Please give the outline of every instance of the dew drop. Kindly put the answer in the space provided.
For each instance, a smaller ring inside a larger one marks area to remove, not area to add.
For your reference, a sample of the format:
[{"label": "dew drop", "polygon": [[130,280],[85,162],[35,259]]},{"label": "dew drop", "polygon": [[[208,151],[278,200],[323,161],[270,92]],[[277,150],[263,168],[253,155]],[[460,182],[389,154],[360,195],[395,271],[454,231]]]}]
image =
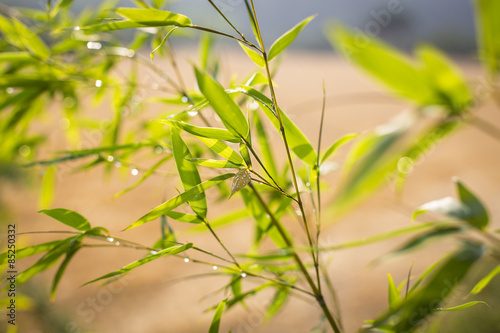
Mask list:
[{"label": "dew drop", "polygon": [[270,218],[270,215],[268,214],[266,214],[266,218]]},{"label": "dew drop", "polygon": [[243,278],[247,276],[247,274],[245,273],[241,273],[241,277]]},{"label": "dew drop", "polygon": [[190,261],[190,259],[188,258],[184,258],[184,262],[187,263],[191,262]]},{"label": "dew drop", "polygon": [[214,265],[212,268],[213,270],[217,270],[218,268],[218,267]]},{"label": "dew drop", "polygon": [[156,147],[155,146],[154,151],[156,154],[160,154],[163,153],[163,148],[161,147]]},{"label": "dew drop", "polygon": [[295,211],[298,216],[302,216],[302,214],[300,210],[297,210]]},{"label": "dew drop", "polygon": [[114,242],[114,238],[112,237],[107,237],[107,240],[110,242]]},{"label": "dew drop", "polygon": [[113,162],[114,158],[112,155],[109,155],[107,158],[107,159],[109,162]]},{"label": "dew drop", "polygon": [[114,163],[115,167],[120,168],[122,165],[122,163],[118,161]]},{"label": "dew drop", "polygon": [[101,87],[102,85],[102,80],[96,80],[95,85],[97,87]]},{"label": "dew drop", "polygon": [[138,175],[139,172],[138,169],[134,168],[131,170],[131,174],[134,176]]},{"label": "dew drop", "polygon": [[116,244],[115,245],[119,246],[120,244],[120,242],[118,241],[114,243]]},{"label": "dew drop", "polygon": [[197,115],[198,113],[198,111],[189,111],[187,112],[189,116],[193,117]]},{"label": "dew drop", "polygon": [[312,186],[311,185],[310,182],[306,182],[305,186],[306,185],[308,187]]},{"label": "dew drop", "polygon": [[153,255],[157,254],[158,252],[159,251],[152,250],[149,252]]},{"label": "dew drop", "polygon": [[12,94],[14,92],[14,88],[10,87],[8,87],[7,89],[6,87],[6,91],[8,94]]},{"label": "dew drop", "polygon": [[87,46],[88,49],[99,50],[102,48],[102,44],[98,42],[89,42],[88,41]]},{"label": "dew drop", "polygon": [[21,147],[20,145],[18,152],[19,150],[19,155],[21,155],[23,157],[28,157],[31,153],[31,148],[27,145],[22,145]]},{"label": "dew drop", "polygon": [[181,100],[183,103],[187,103],[189,100],[187,96],[183,96],[181,99]]},{"label": "dew drop", "polygon": [[75,26],[74,29],[76,31],[80,31],[81,28],[79,26]]}]

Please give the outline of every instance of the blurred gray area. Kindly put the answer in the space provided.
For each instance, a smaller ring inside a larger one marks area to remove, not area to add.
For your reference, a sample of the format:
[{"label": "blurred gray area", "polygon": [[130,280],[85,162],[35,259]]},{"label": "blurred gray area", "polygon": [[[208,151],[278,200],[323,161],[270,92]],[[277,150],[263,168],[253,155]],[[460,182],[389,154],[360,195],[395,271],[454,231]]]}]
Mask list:
[{"label": "blurred gray area", "polygon": [[[416,44],[426,42],[437,46],[449,52],[465,54],[472,53],[475,48],[475,33],[472,0],[306,0],[254,0],[261,27],[265,33],[265,43],[269,45],[284,32],[306,17],[317,14],[317,18],[310,23],[293,45],[294,48],[311,49],[330,49],[324,30],[327,25],[333,22],[339,22],[358,29],[362,33],[379,36],[405,50],[411,50]],[[207,0],[178,0],[172,2],[171,10],[189,16],[195,24],[206,26],[230,32],[227,24],[216,12]],[[212,0],[248,37],[252,34],[249,24],[244,0]],[[1,0],[0,2],[9,5],[45,8],[47,0]],[[102,2],[97,0],[75,0],[75,11],[85,7],[96,7]],[[121,0],[120,6],[134,6],[131,0]]]}]

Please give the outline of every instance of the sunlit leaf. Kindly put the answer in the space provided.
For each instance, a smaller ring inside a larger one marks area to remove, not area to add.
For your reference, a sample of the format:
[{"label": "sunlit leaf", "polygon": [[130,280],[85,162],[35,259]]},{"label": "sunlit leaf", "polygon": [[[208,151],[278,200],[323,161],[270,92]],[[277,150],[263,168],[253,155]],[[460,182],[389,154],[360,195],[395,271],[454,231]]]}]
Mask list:
[{"label": "sunlit leaf", "polygon": [[226,305],[227,300],[223,300],[218,306],[216,310],[209,329],[209,333],[218,333],[219,331],[221,318],[225,307]]},{"label": "sunlit leaf", "polygon": [[388,290],[388,294],[389,306],[390,310],[393,310],[399,306],[402,300],[398,290],[390,274],[388,274],[388,286],[389,284]]},{"label": "sunlit leaf", "polygon": [[214,168],[244,168],[245,166],[246,165],[239,164],[235,164],[231,162],[224,160],[207,159],[199,158],[195,158],[193,159],[188,159],[188,161],[200,166],[202,166]]},{"label": "sunlit leaf", "polygon": [[44,60],[50,57],[50,50],[37,33],[36,33],[29,28],[20,21],[14,18],[12,21],[15,28],[17,32],[18,37],[20,41],[29,52]]},{"label": "sunlit leaf", "polygon": [[131,263],[125,266],[120,269],[102,276],[96,279],[89,281],[83,285],[87,285],[101,280],[120,275],[125,274],[134,269],[145,264],[162,257],[166,255],[172,255],[180,253],[189,249],[194,245],[191,243],[180,246],[175,246],[164,249],[159,251],[155,253],[152,253],[141,259]]},{"label": "sunlit leaf", "polygon": [[198,137],[201,141],[217,154],[236,165],[244,166],[245,163],[242,157],[234,150],[220,140],[202,137]]},{"label": "sunlit leaf", "polygon": [[483,290],[491,281],[493,278],[500,274],[500,265],[496,267],[479,281],[474,287],[470,293],[471,294],[477,294]]},{"label": "sunlit leaf", "polygon": [[[192,156],[189,149],[180,136],[177,129],[171,127],[171,136],[173,153],[178,172],[182,182],[184,190],[187,191],[201,183],[201,179],[197,169],[196,164],[192,163],[188,160],[192,158]],[[207,201],[204,193],[201,193],[193,198],[188,200],[189,204],[195,213],[199,215],[203,218],[205,218],[207,213]]]},{"label": "sunlit leaf", "polygon": [[480,304],[489,305],[485,302],[481,301],[472,301],[460,305],[448,308],[439,308],[435,310],[440,312],[443,311],[460,311],[471,307],[475,305]]},{"label": "sunlit leaf", "polygon": [[53,200],[54,192],[54,188],[56,176],[56,166],[48,166],[43,173],[41,189],[41,194],[39,208],[46,208],[50,206]]},{"label": "sunlit leaf", "polygon": [[81,241],[77,238],[75,241],[71,243],[70,247],[64,259],[58,269],[54,277],[51,288],[51,300],[53,301],[55,298],[56,291],[60,281],[70,261],[79,249],[80,249],[80,245]]},{"label": "sunlit leaf", "polygon": [[41,210],[40,212],[45,214],[61,222],[78,230],[82,231],[86,231],[91,228],[90,224],[86,218],[74,211],[65,209],[58,208],[56,209],[51,209]]},{"label": "sunlit leaf", "polygon": [[468,207],[469,213],[466,219],[470,224],[482,230],[488,226],[489,220],[488,214],[484,206],[481,202],[463,183],[458,180],[455,180],[459,197],[462,203]]},{"label": "sunlit leaf", "polygon": [[320,165],[321,164],[327,159],[340,147],[350,141],[359,136],[359,134],[357,133],[353,133],[345,135],[333,143],[325,152],[321,157],[320,161]]},{"label": "sunlit leaf", "polygon": [[241,141],[241,139],[233,134],[229,131],[225,129],[216,128],[210,127],[200,127],[196,126],[186,123],[174,120],[169,120],[165,119],[158,121],[164,123],[177,127],[191,134],[201,137],[209,138],[237,143]]},{"label": "sunlit leaf", "polygon": [[307,18],[302,21],[281,36],[274,42],[270,48],[268,58],[269,61],[273,59],[289,46],[295,39],[301,31],[311,20],[315,18],[315,15]]},{"label": "sunlit leaf", "polygon": [[476,16],[478,36],[477,40],[479,41],[481,59],[484,65],[491,74],[496,74],[500,69],[500,40],[499,36],[500,32],[500,20],[497,19],[500,17],[500,2],[496,0],[474,0],[473,2],[476,6]]},{"label": "sunlit leaf", "polygon": [[246,138],[249,132],[249,126],[246,118],[239,106],[225,91],[223,87],[216,81],[208,75],[195,68],[195,72],[198,85],[199,88],[214,110],[221,119],[227,129],[235,135],[242,138]]},{"label": "sunlit leaf", "polygon": [[188,190],[158,206],[149,212],[124,230],[129,230],[138,226],[142,225],[155,219],[161,216],[166,214],[182,204],[202,193],[221,182],[234,176],[234,174],[230,173],[228,174],[220,175],[204,182]]},{"label": "sunlit leaf", "polygon": [[244,51],[254,63],[261,67],[265,67],[265,62],[261,54],[256,51],[252,49],[246,45],[240,42],[239,43],[239,44]]},{"label": "sunlit leaf", "polygon": [[[58,239],[57,241],[53,241],[39,244],[27,247],[16,249],[15,256],[16,256],[16,260],[24,258],[44,252],[48,251],[56,246],[63,241]],[[8,252],[0,254],[0,266],[6,263],[8,259]]]}]

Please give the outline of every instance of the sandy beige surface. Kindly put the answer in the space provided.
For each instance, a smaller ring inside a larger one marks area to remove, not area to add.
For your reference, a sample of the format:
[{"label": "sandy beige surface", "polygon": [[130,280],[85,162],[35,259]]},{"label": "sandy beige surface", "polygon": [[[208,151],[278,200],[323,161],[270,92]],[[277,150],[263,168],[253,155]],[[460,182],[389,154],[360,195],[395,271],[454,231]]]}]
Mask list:
[{"label": "sandy beige surface", "polygon": [[[202,279],[177,279],[191,275],[209,273],[212,268],[184,262],[177,258],[158,260],[133,271],[127,278],[102,288],[96,285],[78,288],[85,282],[139,258],[142,254],[134,250],[116,248],[112,249],[86,249],[76,257],[62,281],[56,303],[42,305],[47,310],[46,319],[57,317],[69,332],[207,332],[212,315],[202,311],[220,300],[222,295],[209,296],[223,286],[227,278],[209,277]],[[411,209],[431,200],[454,195],[452,177],[457,176],[479,195],[489,208],[493,222],[498,228],[499,224],[500,143],[473,127],[468,127],[454,135],[436,148],[418,165],[409,179],[403,197],[405,208],[397,204],[390,188],[385,188],[375,197],[325,231],[322,237],[322,244],[334,244],[365,237],[410,224]],[[386,98],[381,89],[356,69],[329,53],[288,53],[276,78],[277,94],[283,108],[312,141],[316,142],[322,95],[322,79],[326,84],[328,98],[323,148],[343,134],[366,131],[389,120],[410,105],[396,99]],[[112,196],[136,180],[132,176],[120,177],[115,174],[106,180],[102,168],[75,175],[60,168],[53,207],[62,207],[76,211],[88,218],[92,224],[106,226],[113,234],[150,245],[159,236],[159,223],[154,222],[123,234],[119,231],[166,198],[176,195],[175,184],[165,177],[153,176],[137,189],[113,201]],[[391,273],[396,283],[404,279],[412,262],[414,272],[418,272],[443,255],[451,245],[446,239],[440,245],[373,267],[366,265],[397,245],[394,241],[328,254],[323,259],[331,260],[328,269],[338,291],[346,332],[353,332],[362,325],[363,320],[372,318],[387,307],[387,273]],[[308,332],[318,321],[321,311],[315,303],[302,297],[290,299],[287,305],[271,323],[262,323],[262,312],[272,295],[264,293],[248,302],[248,309],[234,309],[223,315],[222,332],[244,333],[271,332]],[[4,195],[11,208],[12,222],[17,223],[22,231],[64,229],[47,217],[37,213],[37,191],[18,185],[9,185]],[[231,250],[237,253],[245,252],[251,241],[251,221],[246,221],[220,230],[220,236]],[[241,78],[246,76],[250,63],[241,53],[223,52],[223,79],[228,80],[234,72]],[[208,234],[189,234],[181,232],[186,226],[176,223],[180,240],[193,242],[218,254],[224,254]],[[41,326],[29,320],[28,314],[21,313],[18,320],[25,326],[20,332],[32,333],[45,332]],[[500,112],[488,104],[478,111],[485,120],[500,124]],[[53,270],[30,283],[35,290],[47,292]],[[479,67],[464,61],[462,65],[470,78],[480,78]],[[161,114],[162,108],[154,103],[145,112],[152,117]],[[229,205],[225,203],[210,210],[210,216],[215,216]],[[295,221],[287,221],[296,236],[303,239],[300,229],[294,226]],[[244,281],[244,288],[255,286],[259,282],[248,277]],[[178,56],[195,58],[190,50],[180,50]],[[93,311],[89,304],[89,297],[101,301]],[[188,66],[183,61],[181,69],[191,75]],[[26,242],[46,240],[31,236]],[[273,141],[279,142],[277,133],[272,135]],[[51,149],[60,148],[57,143]]]}]

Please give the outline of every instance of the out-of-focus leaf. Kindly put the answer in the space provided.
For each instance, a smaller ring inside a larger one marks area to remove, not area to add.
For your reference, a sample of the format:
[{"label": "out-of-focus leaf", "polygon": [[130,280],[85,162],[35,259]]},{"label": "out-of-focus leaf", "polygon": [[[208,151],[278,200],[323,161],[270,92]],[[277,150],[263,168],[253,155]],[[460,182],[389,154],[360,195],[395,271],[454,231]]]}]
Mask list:
[{"label": "out-of-focus leaf", "polygon": [[493,278],[500,274],[500,265],[496,267],[479,281],[474,287],[470,293],[471,294],[476,294],[480,292],[490,283]]},{"label": "out-of-focus leaf", "polygon": [[59,267],[54,277],[51,288],[51,300],[53,301],[55,298],[56,291],[60,281],[70,261],[76,253],[80,248],[81,239],[76,239],[76,240],[72,242],[68,251],[66,254],[66,256]]},{"label": "out-of-focus leaf", "polygon": [[236,165],[244,166],[245,163],[242,157],[235,151],[227,145],[220,140],[202,137],[198,137],[201,141],[217,154]]},{"label": "out-of-focus leaf", "polygon": [[198,85],[199,88],[214,110],[221,119],[227,129],[235,135],[242,138],[247,138],[249,131],[249,126],[246,118],[239,106],[236,103],[218,82],[206,74],[195,68],[195,72]]},{"label": "out-of-focus leaf", "polygon": [[54,187],[56,175],[56,166],[48,166],[43,173],[41,189],[41,194],[39,207],[43,209],[49,207],[53,200],[54,192]]},{"label": "out-of-focus leaf", "polygon": [[74,240],[78,237],[71,237],[64,240],[51,249],[34,264],[27,269],[20,273],[17,277],[17,283],[21,284],[25,282],[37,274],[49,268],[55,264],[61,256],[63,256],[68,250],[73,240]]},{"label": "out-of-focus leaf", "polygon": [[[284,128],[286,132],[288,144],[292,150],[301,160],[310,165],[315,165],[317,161],[317,156],[315,151],[309,140],[307,138],[293,122],[288,118],[286,114],[279,110]],[[240,87],[234,91],[237,91],[243,93],[255,99],[260,105],[265,114],[277,130],[280,131],[280,125],[272,107],[272,101],[266,96],[253,88],[245,87]]]},{"label": "out-of-focus leaf", "polygon": [[188,159],[188,161],[193,163],[197,165],[214,168],[243,168],[246,166],[244,165],[239,164],[237,165],[225,160],[206,159],[200,158],[196,158],[192,159]]},{"label": "out-of-focus leaf", "polygon": [[[57,241],[53,241],[39,244],[19,249],[16,249],[16,260],[24,258],[44,252],[48,251],[56,246],[63,241],[58,239]],[[6,263],[8,259],[8,252],[0,254],[0,266]]]},{"label": "out-of-focus leaf", "polygon": [[482,230],[484,230],[488,226],[489,220],[488,214],[485,208],[479,199],[461,182],[459,180],[455,180],[459,197],[462,203],[468,207],[469,213],[466,219],[470,224]]},{"label": "out-of-focus leaf", "polygon": [[315,18],[315,15],[307,18],[300,22],[295,26],[281,36],[274,42],[270,48],[268,58],[269,61],[273,59],[289,46],[295,39],[301,31],[311,20]]},{"label": "out-of-focus leaf", "polygon": [[285,304],[288,298],[290,289],[286,287],[279,287],[274,296],[272,301],[267,310],[265,315],[265,319],[268,321],[272,319],[279,311]]},{"label": "out-of-focus leaf", "polygon": [[119,8],[114,11],[129,20],[117,21],[87,26],[82,28],[83,30],[100,31],[106,31],[146,27],[157,27],[168,26],[187,27],[192,25],[191,20],[187,17],[183,15],[161,10],[153,9],[123,8]]},{"label": "out-of-focus leaf", "polygon": [[58,208],[56,209],[51,209],[41,210],[40,212],[45,214],[63,223],[76,229],[81,231],[85,231],[90,230],[91,226],[87,219],[81,215],[74,211],[65,209]]},{"label": "out-of-focus leaf", "polygon": [[50,57],[50,51],[43,41],[39,36],[20,21],[14,18],[12,21],[15,28],[17,32],[17,35],[20,41],[29,52],[44,60]]},{"label": "out-of-focus leaf", "polygon": [[481,59],[484,65],[491,74],[497,74],[500,69],[500,20],[497,19],[500,17],[500,3],[496,0],[475,0],[474,2],[476,9],[476,23],[478,34],[477,40],[479,41]]},{"label": "out-of-focus leaf", "polygon": [[152,210],[135,222],[123,230],[129,230],[138,226],[142,225],[155,219],[161,216],[166,214],[182,204],[202,193],[221,182],[234,176],[235,175],[231,173],[227,173],[229,174],[220,175],[204,182],[188,190],[158,206]]},{"label": "out-of-focus leaf", "polygon": [[244,44],[240,42],[239,43],[239,44],[244,51],[254,63],[261,67],[265,67],[265,62],[261,54],[254,50],[250,48]]},{"label": "out-of-focus leaf", "polygon": [[262,155],[261,157],[263,162],[271,176],[275,179],[277,178],[278,174],[274,156],[272,151],[271,144],[268,138],[266,131],[264,127],[259,113],[255,112],[254,115],[256,134],[257,132],[257,142],[259,146]]},{"label": "out-of-focus leaf", "polygon": [[398,290],[390,274],[388,274],[388,293],[389,309],[392,311],[396,309],[400,304],[402,300]]},{"label": "out-of-focus leaf", "polygon": [[427,86],[420,72],[407,57],[397,50],[382,42],[373,38],[366,37],[361,40],[358,34],[339,25],[337,25],[329,31],[328,35],[330,40],[337,50],[343,54],[346,59],[351,60],[387,85],[401,95],[415,101],[420,104],[425,105],[433,104],[434,93],[431,87]]},{"label": "out-of-focus leaf", "polygon": [[[201,183],[201,179],[197,169],[196,164],[189,162],[192,156],[187,146],[180,136],[176,128],[171,128],[171,136],[173,153],[179,175],[182,181],[184,190],[187,191]],[[187,201],[195,213],[199,215],[200,217],[205,218],[207,213],[207,203],[205,194],[203,192],[193,198]]]},{"label": "out-of-focus leaf", "polygon": [[221,301],[217,307],[209,329],[209,333],[218,333],[219,331],[220,323],[223,312],[226,305],[227,299],[222,301]]},{"label": "out-of-focus leaf", "polygon": [[489,305],[485,302],[481,301],[472,301],[460,305],[448,308],[439,308],[435,310],[440,312],[443,311],[458,311],[466,309],[478,304],[480,304]]},{"label": "out-of-focus leaf", "polygon": [[424,64],[423,74],[428,83],[428,85],[434,89],[436,95],[436,100],[443,99],[440,104],[448,106],[450,110],[455,113],[460,113],[470,105],[472,101],[472,97],[462,74],[444,54],[431,46],[422,46],[417,49],[417,54]]},{"label": "out-of-focus leaf", "polygon": [[189,249],[193,246],[192,242],[184,245],[170,247],[166,249],[161,250],[155,253],[152,253],[141,259],[131,263],[125,266],[120,269],[102,276],[96,279],[89,281],[83,285],[87,285],[101,280],[120,275],[125,274],[134,269],[145,264],[162,257],[166,255],[172,255],[180,253]]},{"label": "out-of-focus leaf", "polygon": [[229,131],[225,129],[216,128],[210,127],[200,127],[196,126],[186,123],[174,120],[159,120],[160,122],[168,124],[184,130],[189,133],[201,137],[208,138],[226,141],[237,143],[241,141],[241,139],[233,134]]},{"label": "out-of-focus leaf", "polygon": [[441,303],[454,289],[460,282],[478,259],[482,256],[483,250],[481,246],[473,243],[466,243],[462,248],[451,256],[441,265],[421,288],[410,293],[404,301],[396,308],[387,312],[373,323],[373,328],[390,328],[398,332],[403,332],[412,331],[417,328],[419,324],[429,316],[435,313]]},{"label": "out-of-focus leaf", "polygon": [[321,164],[327,159],[340,147],[350,141],[359,136],[359,133],[353,133],[345,135],[333,143],[325,152],[321,157],[320,160],[320,164]]},{"label": "out-of-focus leaf", "polygon": [[115,195],[114,198],[116,198],[136,188],[137,187],[150,176],[162,165],[170,159],[171,159],[173,155],[167,155],[159,161],[153,166],[144,173],[143,175],[136,183]]},{"label": "out-of-focus leaf", "polygon": [[12,62],[29,61],[34,59],[29,52],[24,52],[20,51],[18,52],[1,52],[0,55],[0,62]]}]

